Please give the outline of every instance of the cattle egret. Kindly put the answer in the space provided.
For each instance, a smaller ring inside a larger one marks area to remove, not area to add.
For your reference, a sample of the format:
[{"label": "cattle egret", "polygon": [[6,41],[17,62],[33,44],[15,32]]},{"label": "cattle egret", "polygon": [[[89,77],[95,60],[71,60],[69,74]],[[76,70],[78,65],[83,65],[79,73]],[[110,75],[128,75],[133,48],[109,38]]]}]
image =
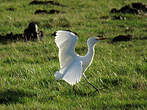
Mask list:
[{"label": "cattle egret", "polygon": [[55,79],[58,80],[64,80],[71,85],[74,85],[79,82],[82,76],[84,76],[84,79],[92,86],[97,90],[98,90],[95,86],[88,81],[84,73],[89,66],[92,62],[94,54],[94,48],[96,43],[100,40],[104,40],[106,38],[92,37],[87,40],[88,50],[87,54],[84,56],[79,56],[79,55],[75,53],[75,48],[76,42],[78,38],[77,35],[69,31],[65,31],[59,30],[60,31],[56,31],[55,36],[55,42],[57,46],[59,49],[59,54],[60,70],[55,72]]}]

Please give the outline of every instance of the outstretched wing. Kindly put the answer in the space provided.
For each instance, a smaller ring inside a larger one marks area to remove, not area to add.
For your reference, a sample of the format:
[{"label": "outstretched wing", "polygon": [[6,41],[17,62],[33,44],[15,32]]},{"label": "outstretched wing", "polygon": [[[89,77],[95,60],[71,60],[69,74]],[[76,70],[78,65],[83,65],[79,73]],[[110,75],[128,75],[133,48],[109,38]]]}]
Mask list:
[{"label": "outstretched wing", "polygon": [[81,62],[78,60],[77,60],[73,62],[72,63],[68,68],[66,71],[65,69],[65,71],[62,78],[64,80],[70,84],[73,85],[79,82],[83,74],[82,71],[82,62]]},{"label": "outstretched wing", "polygon": [[59,54],[60,68],[63,70],[61,71],[67,70],[65,69],[69,66],[67,65],[70,65],[74,58],[73,58],[75,55],[75,51],[74,53],[75,47],[75,45],[78,38],[77,37],[74,33],[68,31],[64,31],[60,30],[61,31],[57,31],[55,37],[55,42],[59,49]]}]

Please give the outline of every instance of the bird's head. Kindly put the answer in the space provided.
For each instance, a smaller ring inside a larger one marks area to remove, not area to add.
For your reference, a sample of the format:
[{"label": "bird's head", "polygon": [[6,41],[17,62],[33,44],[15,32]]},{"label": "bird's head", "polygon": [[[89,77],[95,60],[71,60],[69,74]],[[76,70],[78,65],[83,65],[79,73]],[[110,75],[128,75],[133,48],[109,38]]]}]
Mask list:
[{"label": "bird's head", "polygon": [[98,42],[101,40],[105,40],[107,38],[101,37],[90,37],[87,42],[87,43],[89,46],[93,46]]}]

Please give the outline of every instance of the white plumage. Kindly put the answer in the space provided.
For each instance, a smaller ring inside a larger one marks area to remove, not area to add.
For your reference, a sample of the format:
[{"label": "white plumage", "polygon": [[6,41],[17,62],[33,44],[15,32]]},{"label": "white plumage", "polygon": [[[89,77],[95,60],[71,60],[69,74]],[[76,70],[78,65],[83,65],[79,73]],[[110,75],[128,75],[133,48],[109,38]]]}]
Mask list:
[{"label": "white plumage", "polygon": [[103,38],[101,39],[97,37],[93,37],[89,38],[87,42],[88,46],[88,51],[86,55],[84,56],[80,56],[75,53],[75,48],[76,42],[78,38],[74,33],[68,31],[64,31],[60,30],[61,31],[57,31],[55,37],[55,42],[57,46],[59,49],[59,54],[60,70],[55,73],[55,79],[58,80],[64,80],[70,84],[73,85],[79,82],[81,78],[84,74],[85,77],[84,73],[89,65],[91,64],[94,54],[94,49],[95,43],[99,41],[99,40],[103,40]]}]

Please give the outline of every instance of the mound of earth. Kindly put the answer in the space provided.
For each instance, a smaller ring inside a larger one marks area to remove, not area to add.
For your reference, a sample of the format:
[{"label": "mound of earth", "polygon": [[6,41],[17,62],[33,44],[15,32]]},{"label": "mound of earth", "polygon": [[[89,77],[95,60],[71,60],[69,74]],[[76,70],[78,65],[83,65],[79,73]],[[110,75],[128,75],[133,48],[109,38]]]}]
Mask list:
[{"label": "mound of earth", "polygon": [[139,2],[135,3],[131,3],[133,4],[123,6],[122,8],[118,10],[119,9],[113,8],[111,11],[111,13],[127,13],[136,14],[147,13],[147,5],[146,5],[142,3]]},{"label": "mound of earth", "polygon": [[123,16],[113,16],[112,19],[115,20],[126,20],[127,18]]},{"label": "mound of earth", "polygon": [[132,40],[133,36],[131,35],[119,35],[117,36],[112,39],[112,43],[115,42],[124,41],[128,41]]},{"label": "mound of earth", "polygon": [[20,40],[21,37],[22,39],[22,34],[13,34],[13,32],[11,32],[5,35],[0,35],[0,42],[2,43],[6,43],[8,41],[13,41]]},{"label": "mound of earth", "polygon": [[32,22],[31,22],[28,27],[24,30],[23,37],[25,40],[33,40],[37,39],[38,40],[42,40],[44,36],[43,32],[39,30],[39,29],[36,23]]},{"label": "mound of earth", "polygon": [[9,33],[5,35],[0,35],[0,42],[3,43],[7,43],[7,41],[15,41],[22,40],[26,41],[33,40],[42,40],[44,36],[43,32],[39,30],[37,24],[32,22],[28,25],[28,26],[24,31],[23,33],[19,34],[15,34],[12,32]]},{"label": "mound of earth", "polygon": [[62,13],[58,10],[55,10],[53,9],[49,11],[45,10],[37,9],[39,10],[36,10],[34,14],[55,14]]},{"label": "mound of earth", "polygon": [[12,8],[7,8],[8,11],[15,11],[15,9],[11,7]]},{"label": "mound of earth", "polygon": [[31,2],[28,4],[33,5],[44,5],[51,4],[52,5],[65,7],[65,5],[63,5],[57,2],[53,1],[43,1],[35,0]]}]

